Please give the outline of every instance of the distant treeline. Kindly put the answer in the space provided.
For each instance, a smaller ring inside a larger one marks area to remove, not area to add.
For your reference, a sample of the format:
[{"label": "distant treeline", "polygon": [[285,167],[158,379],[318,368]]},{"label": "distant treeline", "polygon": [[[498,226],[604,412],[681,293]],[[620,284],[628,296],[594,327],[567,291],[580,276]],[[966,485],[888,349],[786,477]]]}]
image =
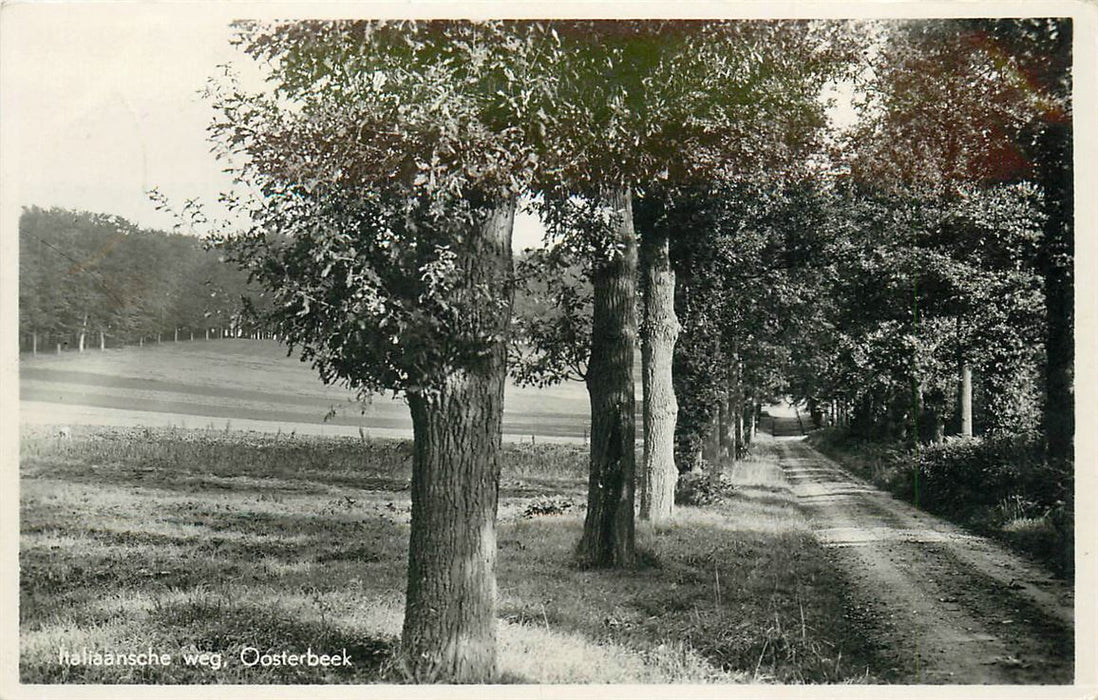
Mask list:
[{"label": "distant treeline", "polygon": [[244,298],[258,300],[259,294],[250,290],[245,274],[219,259],[218,251],[205,249],[200,238],[141,228],[118,216],[51,208],[25,207],[20,219],[19,294],[20,351],[30,352],[106,347],[162,341],[252,335],[258,330],[248,324]]}]

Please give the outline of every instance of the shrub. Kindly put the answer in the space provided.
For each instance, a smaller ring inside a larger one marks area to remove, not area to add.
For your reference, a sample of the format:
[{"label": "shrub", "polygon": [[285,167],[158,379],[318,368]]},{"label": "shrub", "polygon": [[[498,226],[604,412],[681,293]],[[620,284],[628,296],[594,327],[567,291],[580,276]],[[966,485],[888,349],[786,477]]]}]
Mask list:
[{"label": "shrub", "polygon": [[551,515],[560,515],[570,510],[575,506],[575,502],[571,498],[564,496],[543,497],[529,503],[523,511],[522,516],[528,518]]},{"label": "shrub", "polygon": [[915,454],[918,466],[918,494],[920,501],[928,510],[961,513],[980,507],[990,507],[1005,512],[1011,510],[1010,517],[1026,517],[1039,512],[1042,516],[1058,502],[1064,500],[1067,483],[1050,469],[1042,458],[1038,441],[1028,436],[1003,436],[992,438],[950,438],[941,443],[922,447]]},{"label": "shrub", "polygon": [[702,472],[688,472],[680,475],[676,484],[675,501],[676,505],[705,506],[721,503],[729,493],[735,488],[731,481],[721,473],[715,480],[706,470]]},{"label": "shrub", "polygon": [[1044,460],[1039,439],[1029,434],[976,437],[951,437],[940,443],[902,449],[883,443],[874,443],[855,439],[834,430],[809,438],[816,447],[841,461],[849,468],[899,497],[978,532],[996,537],[1046,563],[1053,571],[1066,576],[1071,575],[1073,542],[1072,473],[1054,468]]}]

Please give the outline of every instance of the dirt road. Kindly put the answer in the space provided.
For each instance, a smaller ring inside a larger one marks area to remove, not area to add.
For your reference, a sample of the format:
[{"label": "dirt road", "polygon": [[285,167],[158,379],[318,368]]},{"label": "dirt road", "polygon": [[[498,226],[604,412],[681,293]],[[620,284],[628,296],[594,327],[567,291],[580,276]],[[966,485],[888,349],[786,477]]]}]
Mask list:
[{"label": "dirt road", "polygon": [[901,683],[1015,684],[1020,683],[1065,684],[1073,679],[1073,595],[1069,586],[1000,547],[896,500],[847,472],[796,437],[778,438],[759,444],[762,449],[773,450],[821,540],[853,584],[850,615],[878,645],[882,677]]}]

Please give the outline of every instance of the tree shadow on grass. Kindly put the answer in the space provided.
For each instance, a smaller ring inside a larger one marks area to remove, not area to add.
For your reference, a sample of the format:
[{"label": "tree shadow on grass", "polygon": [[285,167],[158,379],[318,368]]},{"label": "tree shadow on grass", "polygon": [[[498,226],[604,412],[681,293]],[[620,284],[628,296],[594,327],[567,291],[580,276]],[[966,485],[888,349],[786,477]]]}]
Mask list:
[{"label": "tree shadow on grass", "polygon": [[[250,604],[226,604],[220,601],[211,603],[189,602],[161,607],[153,616],[153,622],[158,628],[174,632],[177,639],[198,649],[223,652],[226,662],[223,670],[228,676],[217,682],[269,684],[353,683],[397,682],[400,678],[391,668],[398,640],[373,633],[357,633],[340,625],[338,621],[339,611],[333,611],[333,621],[301,620],[283,609],[262,607]],[[310,650],[316,655],[338,655],[350,659],[351,665],[291,665],[282,661],[282,655],[305,654]]]},{"label": "tree shadow on grass", "polygon": [[[389,683],[401,681],[392,664],[398,640],[371,632],[358,633],[333,622],[304,621],[277,607],[264,608],[257,605],[190,601],[157,606],[147,617],[129,627],[121,636],[125,642],[104,638],[100,644],[75,644],[69,653],[79,656],[81,646],[90,652],[125,654],[149,651],[172,656],[169,664],[127,665],[61,664],[53,651],[48,658],[21,658],[20,676],[23,683],[126,684],[346,684]],[[196,652],[220,653],[220,663],[189,664],[185,655]],[[333,654],[351,663],[334,665]]]},{"label": "tree shadow on grass", "polygon": [[[570,564],[564,542],[555,543],[557,556],[524,557],[522,549],[500,557],[500,584],[510,593],[500,615],[509,622],[574,634],[598,644],[609,641],[645,655],[667,645],[688,646],[715,668],[734,674],[756,675],[784,682],[833,683],[865,680],[867,666],[878,667],[860,631],[847,623],[840,592],[846,587],[809,534],[795,528],[771,532],[757,530],[747,521],[739,529],[730,521],[714,520],[682,523],[646,536],[646,566],[628,570],[579,570]],[[550,538],[548,532],[529,531],[527,537],[540,535],[543,542]],[[766,505],[793,508],[788,501]]]}]

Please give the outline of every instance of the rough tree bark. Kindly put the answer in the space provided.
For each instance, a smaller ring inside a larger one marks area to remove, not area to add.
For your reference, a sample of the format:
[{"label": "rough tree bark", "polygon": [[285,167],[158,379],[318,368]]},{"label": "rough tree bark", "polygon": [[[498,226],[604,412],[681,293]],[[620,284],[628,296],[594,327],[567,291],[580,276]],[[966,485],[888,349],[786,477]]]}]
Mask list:
[{"label": "rough tree bark", "polygon": [[675,488],[678,472],[674,458],[675,434],[678,406],[672,380],[672,365],[675,345],[680,332],[680,326],[674,310],[675,274],[671,266],[668,235],[650,230],[641,239],[642,278],[644,297],[644,322],[642,326],[642,373],[644,442],[641,487],[640,517],[657,523],[672,517]]},{"label": "rough tree bark", "polygon": [[587,567],[624,567],[632,565],[635,559],[634,507],[635,495],[635,401],[632,369],[637,328],[635,304],[636,298],[637,243],[632,220],[631,190],[621,187],[609,193],[607,199],[616,216],[614,243],[619,250],[612,258],[596,267],[592,274],[593,294],[592,341],[586,381],[591,407],[591,442],[588,504],[583,533],[576,549],[578,564]]},{"label": "rough tree bark", "polygon": [[498,503],[499,459],[506,365],[506,341],[511,314],[512,235],[515,207],[512,201],[494,208],[477,230],[475,242],[458,254],[471,288],[496,290],[505,303],[487,303],[471,321],[481,333],[492,333],[498,338],[485,358],[453,372],[437,387],[407,394],[413,422],[414,450],[411,490],[412,507],[406,605],[402,636],[402,660],[406,673],[417,682],[481,683],[492,681],[496,675],[495,524]]}]

